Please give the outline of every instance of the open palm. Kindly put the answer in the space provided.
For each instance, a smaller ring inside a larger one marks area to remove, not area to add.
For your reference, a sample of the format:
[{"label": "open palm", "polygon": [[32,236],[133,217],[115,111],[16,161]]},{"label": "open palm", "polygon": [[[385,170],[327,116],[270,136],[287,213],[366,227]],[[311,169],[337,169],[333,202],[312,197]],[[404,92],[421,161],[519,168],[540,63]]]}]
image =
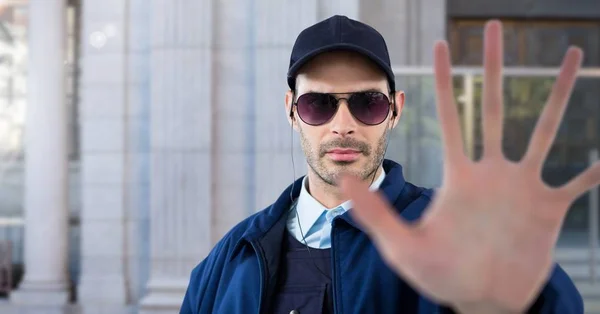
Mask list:
[{"label": "open palm", "polygon": [[553,251],[565,216],[571,203],[582,194],[600,182],[600,164],[596,164],[565,185],[555,188],[546,185],[541,178],[542,167],[563,115],[582,59],[582,52],[576,48],[569,49],[551,93],[533,135],[527,152],[521,161],[515,162],[505,159],[502,151],[503,117],[502,75],[503,59],[502,27],[498,21],[486,24],[484,51],[483,131],[484,151],[481,159],[476,162],[465,156],[453,93],[448,47],[445,42],[437,43],[434,49],[437,102],[438,114],[441,122],[444,156],[444,176],[443,183],[420,221],[414,224],[408,224],[400,219],[389,204],[377,193],[369,193],[367,185],[352,177],[344,177],[341,182],[343,191],[355,202],[352,213],[363,226],[388,264],[400,275],[432,299],[452,305],[459,309],[476,311],[496,309],[519,312],[527,308],[538,294],[548,278],[553,266]]}]

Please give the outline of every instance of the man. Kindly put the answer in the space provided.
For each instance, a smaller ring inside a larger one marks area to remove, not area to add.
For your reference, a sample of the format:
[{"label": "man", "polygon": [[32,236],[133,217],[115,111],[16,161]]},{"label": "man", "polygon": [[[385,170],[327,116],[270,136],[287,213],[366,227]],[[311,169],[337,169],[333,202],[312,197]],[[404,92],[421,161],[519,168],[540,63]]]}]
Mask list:
[{"label": "man", "polygon": [[483,116],[484,152],[481,161],[471,161],[464,154],[452,88],[448,47],[443,41],[434,47],[437,102],[444,144],[444,177],[442,186],[436,191],[414,186],[404,180],[400,164],[384,159],[389,133],[399,122],[404,102],[404,92],[397,91],[385,42],[379,33],[370,27],[342,16],[335,16],[308,28],[299,35],[292,51],[285,104],[288,121],[300,136],[308,167],[308,174],[290,185],[272,205],[235,226],[193,271],[180,313],[583,313],[582,299],[569,277],[552,259],[552,252],[563,220],[570,203],[600,181],[600,165],[596,165],[563,187],[550,189],[540,178],[543,161],[553,140],[580,65],[582,53],[576,48],[569,49],[559,76],[532,138],[529,150],[519,164],[505,160],[502,154],[502,32],[500,22],[487,23],[485,33]]}]

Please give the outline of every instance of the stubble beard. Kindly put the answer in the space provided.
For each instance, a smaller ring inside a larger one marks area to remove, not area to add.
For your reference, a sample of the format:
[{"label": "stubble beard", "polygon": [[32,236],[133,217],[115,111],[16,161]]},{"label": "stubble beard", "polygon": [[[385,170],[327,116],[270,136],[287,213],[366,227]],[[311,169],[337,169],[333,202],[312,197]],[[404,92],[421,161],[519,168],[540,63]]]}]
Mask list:
[{"label": "stubble beard", "polygon": [[[331,186],[337,186],[337,177],[343,173],[350,174],[365,180],[372,178],[381,164],[385,154],[387,140],[387,136],[390,131],[387,127],[383,135],[379,139],[374,150],[366,143],[355,140],[350,138],[346,139],[338,139],[322,144],[316,149],[311,146],[301,128],[299,129],[301,145],[305,155],[308,165],[311,169],[322,181]],[[356,161],[336,161],[328,160],[326,156],[326,152],[334,147],[358,149],[362,155],[368,159],[365,165],[359,169],[352,169]],[[334,163],[334,167],[328,167],[326,163]]]}]

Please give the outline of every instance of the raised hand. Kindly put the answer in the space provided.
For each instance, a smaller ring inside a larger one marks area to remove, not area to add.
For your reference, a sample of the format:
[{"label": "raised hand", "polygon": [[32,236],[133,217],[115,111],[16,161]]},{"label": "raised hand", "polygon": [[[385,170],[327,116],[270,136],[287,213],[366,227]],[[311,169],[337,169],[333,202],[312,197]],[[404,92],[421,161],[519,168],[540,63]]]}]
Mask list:
[{"label": "raised hand", "polygon": [[596,164],[562,187],[549,187],[541,178],[542,167],[563,116],[582,58],[582,52],[577,48],[570,48],[565,57],[559,74],[532,137],[529,148],[522,160],[516,163],[505,159],[502,152],[503,102],[502,70],[503,64],[502,27],[499,21],[491,21],[485,27],[484,62],[483,123],[484,152],[479,162],[472,161],[465,155],[453,92],[448,48],[445,42],[435,44],[435,73],[438,115],[441,122],[444,157],[444,180],[421,220],[414,224],[404,222],[380,194],[368,192],[368,184],[346,176],[340,182],[345,195],[353,200],[354,208],[351,213],[365,229],[390,267],[419,290],[433,299],[450,305],[462,312],[488,313],[499,312],[523,312],[534,300],[547,280],[553,265],[553,252],[563,221],[572,202],[600,182],[600,164]]}]

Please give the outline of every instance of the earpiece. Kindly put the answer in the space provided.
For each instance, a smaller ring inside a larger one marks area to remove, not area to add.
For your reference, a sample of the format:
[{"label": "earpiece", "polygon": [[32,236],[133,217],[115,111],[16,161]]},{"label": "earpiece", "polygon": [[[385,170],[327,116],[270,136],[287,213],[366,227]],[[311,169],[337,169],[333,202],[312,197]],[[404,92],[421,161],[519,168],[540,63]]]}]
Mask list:
[{"label": "earpiece", "polygon": [[289,116],[292,120],[293,122],[294,120],[294,115],[293,111],[295,95],[295,91],[292,91],[292,104],[290,106],[290,111]]},{"label": "earpiece", "polygon": [[392,119],[393,119],[397,116],[396,103],[395,96],[395,92],[391,92],[392,103],[393,105]]},{"label": "earpiece", "polygon": [[[398,114],[397,114],[395,98],[395,93],[394,91],[391,95],[393,100],[392,101],[393,106],[392,117],[390,120],[391,123],[396,118]],[[392,127],[393,129],[393,125],[392,123]],[[389,129],[389,124],[388,127]]]}]

